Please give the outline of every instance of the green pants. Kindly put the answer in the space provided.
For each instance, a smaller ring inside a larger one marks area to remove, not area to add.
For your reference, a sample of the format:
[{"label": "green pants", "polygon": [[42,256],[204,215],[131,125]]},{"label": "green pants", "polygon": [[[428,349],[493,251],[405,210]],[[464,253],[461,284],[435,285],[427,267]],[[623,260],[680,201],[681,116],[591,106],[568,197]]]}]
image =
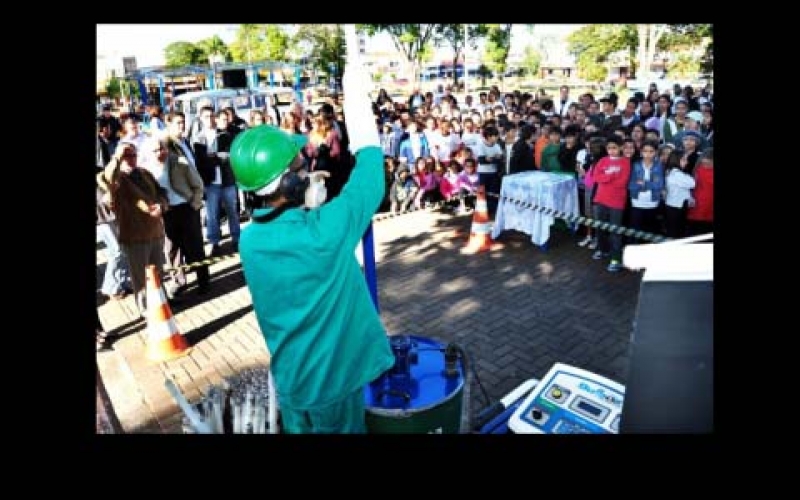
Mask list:
[{"label": "green pants", "polygon": [[280,408],[283,433],[289,434],[366,434],[364,388],[355,391],[350,395],[338,402],[327,406],[311,410],[301,410],[281,405]]}]

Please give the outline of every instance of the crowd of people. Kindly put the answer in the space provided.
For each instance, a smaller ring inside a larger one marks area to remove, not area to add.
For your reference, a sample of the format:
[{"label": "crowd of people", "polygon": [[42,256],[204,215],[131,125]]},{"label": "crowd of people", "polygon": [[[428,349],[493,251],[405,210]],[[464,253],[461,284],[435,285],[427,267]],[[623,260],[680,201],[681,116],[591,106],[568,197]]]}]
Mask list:
[{"label": "crowd of people", "polygon": [[[589,92],[572,99],[569,86],[561,86],[558,97],[514,91],[501,94],[497,87],[479,93],[477,102],[467,94],[462,104],[442,85],[434,92],[415,91],[407,101],[395,102],[381,89],[373,106],[386,160],[388,195],[383,207],[392,211],[405,209],[413,202],[418,209],[431,201],[462,199],[482,184],[488,193],[499,194],[502,176],[532,170],[573,174],[579,183],[581,209],[586,217],[673,238],[713,231],[713,97],[708,86],[696,94],[691,86],[661,89],[653,82],[648,93],[612,92],[598,99]],[[577,243],[594,251],[591,258],[609,260],[607,269],[612,272],[620,271],[624,239],[617,234],[585,228],[585,237]],[[490,217],[496,211],[497,197],[488,198]],[[629,94],[623,103],[619,95]]]},{"label": "crowd of people", "polygon": [[[588,217],[673,238],[713,231],[713,97],[708,87],[696,94],[691,87],[659,89],[654,82],[647,93],[633,93],[622,102],[615,91],[599,99],[587,92],[573,99],[568,86],[562,86],[557,97],[516,91],[503,93],[495,86],[459,101],[444,84],[425,94],[418,89],[400,103],[381,88],[371,106],[384,158],[385,195],[378,211],[395,213],[443,202],[456,214],[471,211],[477,186],[499,195],[502,176],[533,170],[568,173],[578,179],[582,212]],[[108,261],[100,292],[115,301],[133,293],[140,313],[146,310],[144,270],[147,265],[176,267],[205,259],[204,239],[211,243],[211,257],[223,254],[221,225],[227,220],[231,242],[228,251],[237,252],[241,225],[257,207],[253,195],[239,191],[229,160],[231,144],[241,131],[268,123],[307,140],[301,151],[305,170],[330,172],[327,182],[328,200],[338,196],[355,163],[340,101],[331,99],[315,113],[304,109],[302,102],[295,102],[289,111],[274,117],[263,110],[253,110],[246,119],[231,108],[218,110],[202,105],[195,122],[187,123],[183,112],[163,112],[158,104],[116,117],[106,105],[97,119],[97,235],[105,244]],[[593,259],[609,259],[608,271],[619,271],[624,240],[618,235],[586,228],[579,245],[593,250]],[[171,273],[166,289],[169,300],[176,300],[189,288],[185,273]],[[207,294],[211,285],[207,266],[197,266],[190,271],[197,273],[197,294]],[[489,214],[494,217],[498,198],[488,197]],[[102,329],[98,322],[98,349],[103,348]]]}]

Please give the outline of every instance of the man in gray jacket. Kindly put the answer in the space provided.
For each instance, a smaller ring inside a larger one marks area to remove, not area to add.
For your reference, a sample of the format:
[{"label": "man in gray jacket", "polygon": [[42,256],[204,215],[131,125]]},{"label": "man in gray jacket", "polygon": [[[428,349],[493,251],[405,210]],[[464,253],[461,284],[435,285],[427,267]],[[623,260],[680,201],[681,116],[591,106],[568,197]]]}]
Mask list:
[{"label": "man in gray jacket", "polygon": [[[182,136],[185,125],[185,116],[179,112],[174,112],[167,117],[167,139],[163,142],[149,141],[146,155],[152,155],[152,161],[148,162],[155,176],[166,191],[169,201],[169,208],[164,214],[164,220],[166,237],[165,248],[168,262],[175,268],[185,263],[201,261],[206,258],[203,242],[201,218],[200,211],[203,206],[204,183],[181,144]],[[198,294],[202,295],[208,292],[210,287],[210,277],[208,267],[204,265],[194,268],[197,274]],[[187,282],[184,270],[173,274],[173,281],[166,289],[170,297],[174,297],[185,289]]]}]

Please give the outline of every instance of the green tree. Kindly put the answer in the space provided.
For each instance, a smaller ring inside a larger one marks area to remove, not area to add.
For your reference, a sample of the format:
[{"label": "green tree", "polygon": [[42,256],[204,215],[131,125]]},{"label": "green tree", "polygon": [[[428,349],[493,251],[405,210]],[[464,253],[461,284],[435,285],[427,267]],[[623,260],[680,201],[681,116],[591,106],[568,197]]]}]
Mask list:
[{"label": "green tree", "polygon": [[138,86],[135,82],[118,78],[116,75],[112,75],[106,86],[106,91],[111,99],[118,99],[124,97],[129,99],[131,96],[138,97],[140,94]]},{"label": "green tree", "polygon": [[713,37],[713,25],[709,24],[673,24],[668,26],[665,32],[658,42],[658,48],[664,50],[668,50],[673,47],[700,46],[705,38]]},{"label": "green tree", "polygon": [[114,100],[118,99],[121,95],[120,86],[120,80],[116,76],[112,76],[108,81],[106,85],[106,91],[109,97]]},{"label": "green tree", "polygon": [[632,36],[635,40],[635,34],[629,25],[591,24],[579,29],[570,34],[567,39],[569,52],[576,56],[576,63],[579,76],[589,81],[602,81],[607,78],[609,69],[607,63],[611,54],[624,49],[630,52],[632,45],[630,41]]},{"label": "green tree", "polygon": [[230,51],[228,47],[218,35],[214,35],[213,37],[207,38],[200,41],[196,44],[202,51],[206,63],[211,64],[211,57],[218,55],[222,57],[224,61],[228,61],[230,58]]},{"label": "green tree", "polygon": [[295,45],[303,46],[308,57],[308,62],[314,69],[328,72],[330,65],[334,65],[340,70],[344,68],[345,56],[344,31],[340,24],[304,24],[299,27],[292,40]]},{"label": "green tree", "polygon": [[541,64],[541,55],[533,46],[529,45],[523,50],[522,66],[529,76],[537,78]]},{"label": "green tree", "polygon": [[[637,59],[638,39],[638,34],[637,25],[629,24],[622,24],[620,30],[615,33],[612,43],[620,48],[619,50],[627,52],[627,56],[629,69],[629,73],[634,75],[637,74],[638,68],[641,67]],[[645,63],[644,66],[646,72],[649,72],[649,64]]]},{"label": "green tree", "polygon": [[700,58],[692,56],[693,55],[685,53],[683,54],[679,54],[674,60],[670,61],[669,66],[668,73],[671,78],[691,78],[696,76],[701,71],[701,63]]},{"label": "green tree", "polygon": [[241,24],[236,33],[235,39],[230,46],[230,51],[234,62],[281,61],[285,61],[290,39],[289,35],[279,25],[271,24]]},{"label": "green tree", "polygon": [[124,92],[125,96],[130,97],[141,98],[140,90],[139,86],[137,82],[132,80],[123,80],[122,85]]},{"label": "green tree", "polygon": [[[462,54],[467,45],[474,51],[477,47],[477,43],[479,38],[486,35],[487,31],[486,25],[480,24],[475,25],[453,24],[440,24],[436,26],[433,38],[435,46],[446,46],[452,49],[453,53],[454,85],[458,86],[458,76],[455,69]],[[466,60],[465,60],[464,68],[466,72]]]},{"label": "green tree", "polygon": [[279,25],[270,24],[263,27],[263,36],[258,54],[263,59],[270,61],[287,61],[286,53],[289,47],[290,37]]},{"label": "green tree", "polygon": [[[676,24],[670,26],[670,30],[668,30],[659,42],[659,49],[668,52],[675,52],[682,53],[691,52],[700,47],[702,48],[702,55],[695,59],[698,65],[697,72],[707,74],[713,74],[713,25],[709,24]],[[682,61],[681,66],[685,66]]]},{"label": "green tree", "polygon": [[170,68],[175,68],[203,63],[208,60],[201,48],[192,43],[184,41],[179,41],[171,43],[165,47],[164,51],[166,66]]},{"label": "green tree", "polygon": [[485,51],[485,56],[487,64],[490,69],[501,77],[505,73],[507,57],[510,49],[512,24],[488,24],[487,29]]},{"label": "green tree", "polygon": [[578,75],[585,80],[592,82],[601,82],[606,80],[608,76],[608,67],[600,63],[604,62],[586,54],[580,54],[577,59],[577,65]]},{"label": "green tree", "polygon": [[230,51],[233,62],[251,62],[256,60],[253,56],[255,46],[258,41],[258,25],[254,24],[241,24],[236,32],[234,41],[230,45]]},{"label": "green tree", "polygon": [[411,66],[412,75],[411,76],[413,81],[417,81],[421,64],[420,55],[424,48],[432,39],[437,28],[435,24],[356,24],[357,30],[373,35],[379,32],[383,32],[389,34],[397,50],[402,53],[406,60]]},{"label": "green tree", "polygon": [[435,54],[434,47],[431,45],[426,45],[420,52],[418,57],[421,64],[426,64],[432,62]]},{"label": "green tree", "polygon": [[[712,24],[650,24],[624,25],[593,24],[584,27],[572,33],[568,38],[570,52],[576,55],[578,60],[578,72],[583,78],[594,80],[599,77],[606,78],[608,57],[613,53],[624,50],[628,53],[632,71],[642,79],[649,77],[651,64],[654,60],[658,51],[671,51],[688,52],[698,47],[706,40],[712,40]],[[709,55],[708,45],[713,46],[713,41],[706,44],[706,60],[714,60]]]}]

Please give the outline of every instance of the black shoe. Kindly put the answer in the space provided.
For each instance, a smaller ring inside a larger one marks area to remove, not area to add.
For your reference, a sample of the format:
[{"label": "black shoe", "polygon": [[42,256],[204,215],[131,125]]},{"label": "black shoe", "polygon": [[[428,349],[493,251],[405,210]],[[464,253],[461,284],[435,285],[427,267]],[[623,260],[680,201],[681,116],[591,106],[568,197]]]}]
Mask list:
[{"label": "black shoe", "polygon": [[232,247],[231,245],[232,253],[238,253],[239,251],[239,246],[238,242],[232,242]]},{"label": "black shoe", "polygon": [[222,253],[221,249],[219,245],[213,245],[211,250],[210,257],[217,257],[222,255]]},{"label": "black shoe", "polygon": [[180,285],[172,284],[165,287],[166,294],[168,299],[172,299],[176,298],[184,292],[187,286],[186,284]]},{"label": "black shoe", "polygon": [[99,331],[96,334],[96,348],[97,352],[106,351],[112,349],[107,343],[107,333]]},{"label": "black shoe", "polygon": [[121,292],[116,294],[112,294],[107,296],[109,300],[113,300],[117,301],[122,300],[128,295],[124,290]]}]

